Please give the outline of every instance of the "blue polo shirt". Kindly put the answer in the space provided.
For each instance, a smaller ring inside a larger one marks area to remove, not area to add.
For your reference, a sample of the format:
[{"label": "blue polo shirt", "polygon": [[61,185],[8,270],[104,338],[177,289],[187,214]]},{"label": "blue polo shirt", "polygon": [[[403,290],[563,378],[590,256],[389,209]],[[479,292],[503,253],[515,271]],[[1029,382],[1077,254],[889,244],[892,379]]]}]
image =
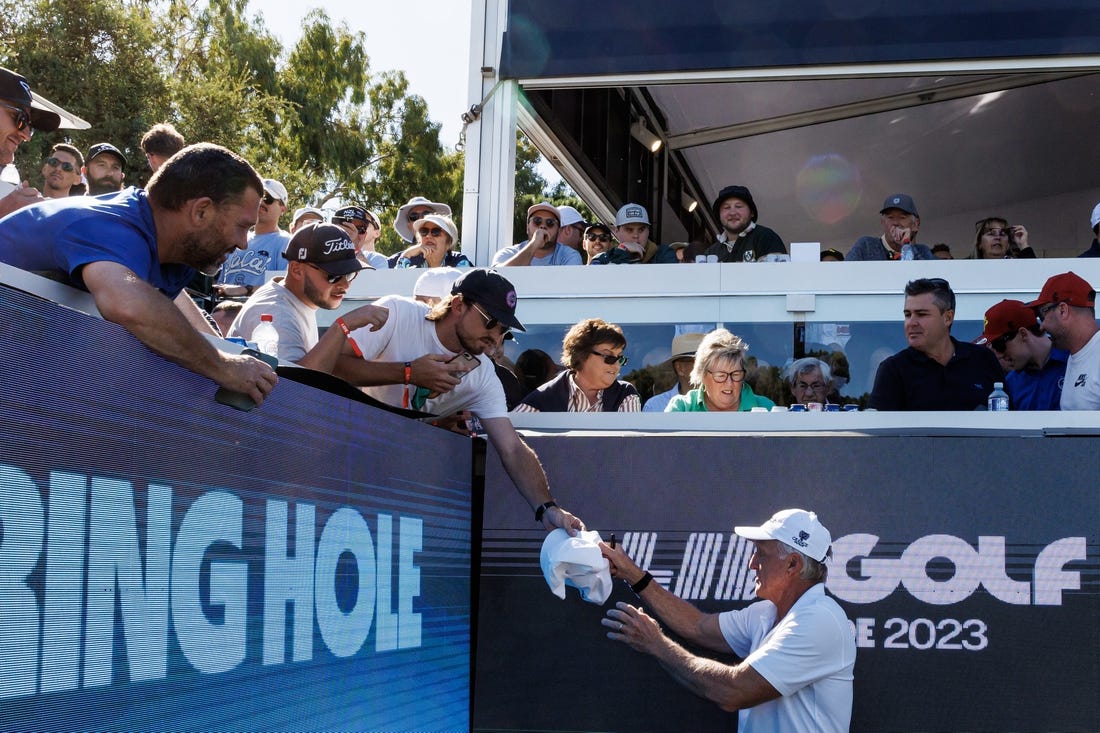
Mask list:
[{"label": "blue polo shirt", "polygon": [[1005,381],[1010,398],[1010,406],[1012,410],[1059,410],[1063,383],[1069,355],[1065,350],[1052,349],[1046,364],[1038,371],[1017,370],[1006,375]]},{"label": "blue polo shirt", "polygon": [[172,299],[180,293],[196,272],[184,264],[163,264],[159,262],[154,221],[145,191],[131,187],[119,192],[96,197],[72,197],[48,200],[16,211],[0,220],[0,261],[27,271],[35,272],[86,290],[80,273],[83,266],[92,262],[109,261],[128,267],[138,276]]}]

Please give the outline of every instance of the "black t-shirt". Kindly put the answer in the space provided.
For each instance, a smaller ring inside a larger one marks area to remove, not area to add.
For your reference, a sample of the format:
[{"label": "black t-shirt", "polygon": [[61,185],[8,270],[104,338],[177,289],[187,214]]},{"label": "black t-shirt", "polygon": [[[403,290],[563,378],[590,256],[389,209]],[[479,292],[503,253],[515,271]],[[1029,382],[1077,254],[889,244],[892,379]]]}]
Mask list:
[{"label": "black t-shirt", "polygon": [[880,410],[919,411],[942,410],[973,410],[984,406],[995,381],[1004,381],[1003,372],[994,354],[987,348],[957,341],[952,338],[956,353],[946,365],[942,365],[914,348],[910,347],[888,358],[879,366],[869,403],[869,407]]}]

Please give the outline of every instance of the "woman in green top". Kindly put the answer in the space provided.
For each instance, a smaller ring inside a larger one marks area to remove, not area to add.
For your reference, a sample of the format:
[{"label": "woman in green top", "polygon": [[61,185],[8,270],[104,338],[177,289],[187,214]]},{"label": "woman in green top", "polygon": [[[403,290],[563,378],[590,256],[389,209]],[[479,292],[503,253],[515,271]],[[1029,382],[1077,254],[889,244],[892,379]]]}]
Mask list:
[{"label": "woman in green top", "polygon": [[665,411],[749,411],[754,407],[772,408],[774,402],[768,398],[756,395],[744,381],[746,372],[743,361],[749,346],[741,338],[724,329],[718,329],[706,335],[697,350],[690,381],[694,388],[684,395],[678,395],[670,401]]}]

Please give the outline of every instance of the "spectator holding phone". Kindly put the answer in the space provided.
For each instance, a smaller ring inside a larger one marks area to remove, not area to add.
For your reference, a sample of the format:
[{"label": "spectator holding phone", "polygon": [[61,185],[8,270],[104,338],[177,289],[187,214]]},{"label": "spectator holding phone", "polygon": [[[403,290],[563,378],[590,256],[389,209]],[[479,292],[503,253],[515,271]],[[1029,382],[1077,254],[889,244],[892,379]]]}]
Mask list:
[{"label": "spectator holding phone", "polygon": [[1022,225],[1009,226],[1004,218],[990,217],[975,222],[975,244],[972,259],[994,259],[1037,258],[1029,243],[1027,229]]},{"label": "spectator holding phone", "polygon": [[393,406],[417,409],[444,417],[468,410],[477,417],[518,491],[532,508],[536,522],[541,522],[547,530],[560,526],[574,534],[585,526],[581,520],[558,506],[550,492],[546,475],[535,452],[522,440],[508,417],[504,390],[486,353],[497,348],[511,329],[525,330],[515,314],[517,298],[513,285],[494,270],[469,269],[453,284],[449,296],[433,307],[399,296],[385,296],[375,304],[390,311],[386,323],[375,331],[364,327],[350,332],[336,374],[357,385],[374,398]]},{"label": "spectator holding phone", "polygon": [[562,361],[568,368],[526,396],[514,412],[636,412],[640,410],[640,398],[633,384],[618,379],[621,369],[628,360],[623,354],[627,343],[621,327],[596,318],[580,321],[570,328],[563,340]]}]

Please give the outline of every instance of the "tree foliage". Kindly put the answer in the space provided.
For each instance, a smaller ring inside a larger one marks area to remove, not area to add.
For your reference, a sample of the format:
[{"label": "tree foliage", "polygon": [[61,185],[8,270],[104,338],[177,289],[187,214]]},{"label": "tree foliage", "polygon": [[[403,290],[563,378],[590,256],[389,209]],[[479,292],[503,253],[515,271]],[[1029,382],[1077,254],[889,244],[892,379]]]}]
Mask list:
[{"label": "tree foliage", "polygon": [[260,16],[249,16],[244,0],[0,0],[6,28],[0,43],[0,64],[25,74],[35,90],[92,123],[92,129],[39,134],[19,150],[16,161],[25,177],[37,186],[41,159],[54,143],[66,140],[84,151],[97,141],[111,141],[128,156],[127,182],[143,186],[148,177],[139,143],[144,132],[159,121],[171,121],[189,142],[212,141],[242,153],[263,176],[279,179],[289,189],[289,207],[341,202],[359,202],[392,221],[396,208],[411,196],[420,195],[461,206],[462,154],[445,151],[439,140],[440,125],[430,120],[425,100],[410,93],[402,71],[371,75],[366,37],[315,9],[304,18],[301,39],[287,49],[269,32]]}]

